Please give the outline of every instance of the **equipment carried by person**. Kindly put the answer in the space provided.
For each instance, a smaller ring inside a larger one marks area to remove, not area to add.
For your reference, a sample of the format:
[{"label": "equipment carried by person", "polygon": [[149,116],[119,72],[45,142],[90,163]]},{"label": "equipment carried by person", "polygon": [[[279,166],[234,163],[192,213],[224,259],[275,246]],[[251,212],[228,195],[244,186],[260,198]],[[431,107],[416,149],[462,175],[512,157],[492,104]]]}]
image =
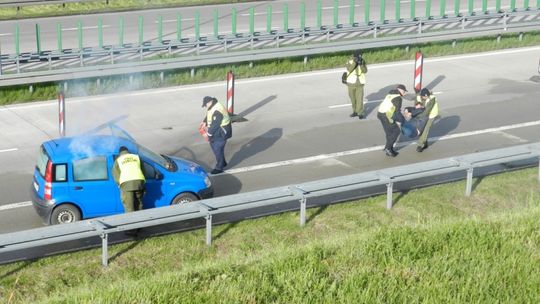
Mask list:
[{"label": "equipment carried by person", "polygon": [[206,130],[206,124],[203,122],[201,122],[198,130],[202,137],[204,137],[207,142],[208,140],[208,136]]}]

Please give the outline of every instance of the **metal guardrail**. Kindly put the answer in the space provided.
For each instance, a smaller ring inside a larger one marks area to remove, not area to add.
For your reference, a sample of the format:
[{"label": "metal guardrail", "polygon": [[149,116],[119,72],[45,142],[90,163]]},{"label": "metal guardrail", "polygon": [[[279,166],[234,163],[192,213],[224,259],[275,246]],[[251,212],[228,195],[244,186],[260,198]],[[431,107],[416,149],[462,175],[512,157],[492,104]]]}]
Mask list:
[{"label": "metal guardrail", "polygon": [[[0,77],[0,87],[4,86],[23,85],[35,83],[57,82],[83,78],[95,78],[135,73],[164,71],[178,69],[194,69],[200,67],[293,57],[303,57],[328,53],[351,51],[360,48],[366,49],[393,46],[487,36],[508,33],[520,33],[540,30],[540,22],[512,24],[503,23],[465,30],[465,20],[492,19],[487,16],[472,16],[393,23],[377,24],[368,26],[338,27],[325,28],[318,30],[305,29],[296,31],[292,30],[285,33],[276,32],[272,34],[236,35],[233,39],[224,35],[217,39],[185,40],[168,44],[150,45],[142,45],[131,52],[142,54],[145,50],[152,50],[157,51],[183,47],[199,49],[203,45],[217,45],[223,47],[223,53],[154,60],[121,63],[40,71],[28,72],[17,74],[5,74]],[[372,32],[373,38],[311,44],[305,44],[279,48],[280,39],[291,38],[302,39],[311,35],[327,36],[338,33],[352,33],[357,31]],[[274,41],[277,47],[264,49],[252,49],[232,52],[227,50],[230,43],[243,41],[252,43],[256,41]],[[413,34],[380,37],[377,33],[384,29],[402,27],[417,27],[417,32]],[[462,23],[460,30],[423,32],[423,27],[432,24],[450,23]],[[100,50],[103,55],[112,57],[119,50],[112,48]],[[50,61],[53,56],[67,56],[50,52],[46,55],[39,55],[40,60]],[[87,55],[84,51],[69,55],[83,60]],[[509,13],[499,13],[497,18],[508,19]],[[538,15],[540,10],[533,14]],[[519,12],[525,14],[531,12]]]},{"label": "metal guardrail", "polygon": [[493,165],[539,158],[539,173],[538,178],[540,182],[540,142],[537,143],[517,146],[402,166],[288,186],[209,199],[183,205],[178,205],[86,220],[68,224],[40,228],[0,235],[0,253],[15,251],[98,236],[102,241],[102,266],[108,266],[108,234],[135,229],[148,227],[200,218],[206,219],[206,244],[210,245],[212,240],[212,217],[218,214],[229,213],[296,201],[300,201],[300,225],[304,226],[306,222],[306,211],[308,199],[314,198],[377,186],[387,186],[387,209],[393,208],[393,185],[398,182],[409,181],[451,173],[466,171],[466,186],[465,195],[471,195],[474,169]]},{"label": "metal guardrail", "polygon": [[98,1],[96,0],[26,0],[18,1],[4,0],[0,0],[0,7],[18,7],[34,5],[38,5],[59,4],[72,3],[85,2]]}]

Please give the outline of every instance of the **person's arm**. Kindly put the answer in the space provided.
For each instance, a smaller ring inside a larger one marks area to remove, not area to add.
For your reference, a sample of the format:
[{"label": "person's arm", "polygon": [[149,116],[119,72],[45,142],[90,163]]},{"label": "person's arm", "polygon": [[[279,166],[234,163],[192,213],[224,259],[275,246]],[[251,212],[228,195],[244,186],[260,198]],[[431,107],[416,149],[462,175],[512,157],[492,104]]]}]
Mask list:
[{"label": "person's arm", "polygon": [[116,160],[114,163],[113,170],[113,172],[112,172],[114,180],[117,185],[119,185],[120,170],[118,164]]},{"label": "person's arm", "polygon": [[214,136],[219,130],[223,119],[223,115],[218,111],[215,111],[212,117],[212,121],[210,127],[207,131],[208,135],[210,136]]},{"label": "person's arm", "polygon": [[346,68],[348,72],[348,73],[352,73],[356,68],[358,66],[357,62],[356,62],[352,59],[350,59],[347,61]]},{"label": "person's arm", "polygon": [[367,66],[365,60],[362,60],[362,64],[360,66],[362,73],[364,73],[364,74],[368,72]]}]

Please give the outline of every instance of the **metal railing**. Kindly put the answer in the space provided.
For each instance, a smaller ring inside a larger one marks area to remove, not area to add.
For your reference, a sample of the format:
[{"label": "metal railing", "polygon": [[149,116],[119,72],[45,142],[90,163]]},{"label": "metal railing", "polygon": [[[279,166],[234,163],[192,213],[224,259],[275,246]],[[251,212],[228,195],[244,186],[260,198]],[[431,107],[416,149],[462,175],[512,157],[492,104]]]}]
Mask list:
[{"label": "metal railing", "polygon": [[[188,204],[152,209],[106,217],[91,219],[68,224],[40,228],[0,235],[0,254],[10,252],[93,237],[101,237],[103,267],[108,265],[108,234],[201,218],[206,219],[206,244],[211,245],[212,239],[212,217],[221,214],[228,213],[298,201],[300,212],[300,226],[306,225],[306,210],[309,200],[315,198],[323,198],[327,196],[379,186],[386,186],[387,200],[386,207],[391,210],[393,203],[394,183],[409,181],[466,171],[466,184],[465,195],[469,196],[472,191],[473,174],[475,169],[488,166],[526,160],[539,160],[539,173],[538,178],[540,182],[540,142],[532,144],[528,144],[413,164],[294,185],[208,199]],[[331,204],[332,200],[327,200],[324,204]]]}]

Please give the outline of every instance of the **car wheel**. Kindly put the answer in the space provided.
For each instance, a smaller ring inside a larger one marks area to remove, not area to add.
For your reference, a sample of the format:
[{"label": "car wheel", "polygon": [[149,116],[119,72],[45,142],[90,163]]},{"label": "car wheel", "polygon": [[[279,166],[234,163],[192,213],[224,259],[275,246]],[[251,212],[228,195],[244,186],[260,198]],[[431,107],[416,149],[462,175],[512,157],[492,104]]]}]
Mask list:
[{"label": "car wheel", "polygon": [[199,200],[198,199],[198,197],[191,193],[183,192],[185,193],[181,193],[174,198],[171,204],[172,205],[179,205],[188,203]]},{"label": "car wheel", "polygon": [[81,216],[80,212],[75,206],[67,204],[65,204],[57,207],[53,210],[51,218],[51,222],[53,225],[67,223],[75,222],[80,220]]}]

